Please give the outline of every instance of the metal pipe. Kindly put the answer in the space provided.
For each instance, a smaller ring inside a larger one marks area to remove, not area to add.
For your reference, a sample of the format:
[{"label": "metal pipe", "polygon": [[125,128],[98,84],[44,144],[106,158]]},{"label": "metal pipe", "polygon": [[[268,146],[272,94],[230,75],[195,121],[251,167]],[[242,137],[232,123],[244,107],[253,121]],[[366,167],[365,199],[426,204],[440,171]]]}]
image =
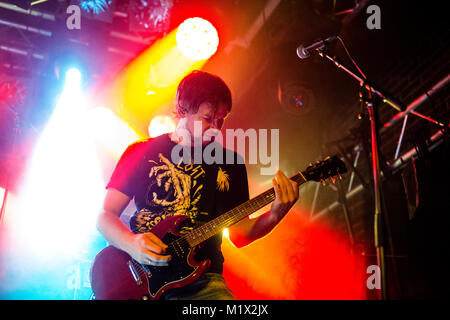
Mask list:
[{"label": "metal pipe", "polygon": [[[388,166],[389,170],[390,170],[394,171],[398,169],[410,159],[415,156],[417,155],[417,148],[413,148],[408,151],[398,158],[396,159],[391,163],[388,162],[389,168]],[[440,130],[434,134],[430,139],[431,144],[427,150],[431,151],[439,145],[442,140],[439,139],[443,137],[443,133],[442,130]]]},{"label": "metal pipe", "polygon": [[383,131],[387,128],[390,127],[396,123],[406,115],[413,112],[413,111],[429,99],[431,95],[436,94],[439,90],[443,88],[449,83],[450,79],[450,74],[445,77],[445,78],[441,80],[436,84],[429,90],[424,93],[411,103],[407,107],[405,111],[397,113],[392,119],[385,123],[381,131]]},{"label": "metal pipe", "polygon": [[[395,160],[391,163],[388,163],[388,169],[394,171],[398,169],[410,159],[417,155],[417,151],[414,147]],[[340,206],[340,204],[337,200],[330,205],[311,217],[311,220],[315,220],[328,213]],[[443,133],[441,129],[430,138],[431,144],[428,149],[431,151],[437,147],[442,141]],[[345,196],[347,200],[351,199],[353,197],[363,191],[364,189],[363,185],[359,185],[349,192],[347,192]]]}]

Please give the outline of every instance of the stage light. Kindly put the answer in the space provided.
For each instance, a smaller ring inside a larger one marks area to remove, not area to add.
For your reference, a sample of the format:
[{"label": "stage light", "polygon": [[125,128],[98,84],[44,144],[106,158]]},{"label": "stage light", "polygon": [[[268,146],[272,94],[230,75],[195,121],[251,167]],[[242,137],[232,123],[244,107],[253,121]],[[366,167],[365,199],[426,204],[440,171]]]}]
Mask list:
[{"label": "stage light", "polygon": [[52,257],[66,258],[79,253],[91,244],[93,237],[98,234],[95,226],[96,214],[100,207],[104,190],[104,183],[100,166],[98,162],[96,147],[87,129],[86,116],[88,104],[81,90],[81,74],[79,70],[73,68],[67,71],[65,85],[58,102],[50,119],[36,144],[28,166],[20,196],[20,203],[19,214],[15,215],[13,225],[17,227],[18,243],[27,248],[28,254],[32,254],[41,259]]},{"label": "stage light", "polygon": [[[127,122],[131,122],[135,119],[150,119],[156,114],[160,114],[159,109],[165,109],[173,104],[178,83],[188,74],[193,70],[201,70],[207,60],[196,61],[186,57],[177,47],[176,40],[176,28],[168,34],[154,43],[126,66],[113,83],[107,90],[106,98],[109,101],[102,101],[103,105],[113,106],[115,110],[121,110],[119,117]],[[148,134],[148,122],[145,126],[140,126],[143,130],[138,132],[143,136]]]},{"label": "stage light", "polygon": [[304,115],[308,113],[315,108],[315,97],[312,91],[308,88],[300,84],[293,82],[288,82],[282,83],[278,82],[278,88],[277,97],[280,104],[288,113],[298,116]]},{"label": "stage light", "polygon": [[82,9],[89,13],[98,14],[105,12],[112,2],[112,0],[84,0],[79,2]]},{"label": "stage light", "polygon": [[[61,95],[61,99],[75,99],[77,98],[72,96],[75,95],[80,95],[81,93],[81,85],[82,75],[80,71],[76,68],[70,68],[66,71],[65,76],[65,81],[63,91]],[[61,104],[61,101],[58,101],[58,104]],[[59,105],[57,105],[55,109],[57,109]],[[63,101],[66,102],[66,100]]]},{"label": "stage light", "polygon": [[201,18],[196,17],[194,18],[190,18],[181,23],[178,28],[176,36],[177,46],[184,55],[189,58],[197,61],[207,59],[213,55],[217,50],[219,40],[217,31],[213,25],[208,21]]},{"label": "stage light", "polygon": [[64,126],[66,122],[80,121],[81,110],[85,110],[86,104],[81,92],[81,84],[82,76],[80,71],[75,68],[69,68],[65,74],[65,82],[63,91],[54,110],[50,121],[46,126],[62,126],[59,130],[64,130]]},{"label": "stage light", "polygon": [[25,102],[27,95],[27,90],[26,86],[22,83],[18,81],[0,81],[0,106],[4,104],[13,104],[17,106]]},{"label": "stage light", "polygon": [[146,32],[150,32],[156,34],[164,34],[168,32],[170,25],[170,18],[173,5],[173,0],[161,0],[157,1],[139,0],[130,0],[129,7],[129,27],[131,31]]},{"label": "stage light", "polygon": [[172,117],[159,115],[159,116],[154,117],[151,121],[149,125],[148,130],[150,137],[156,137],[166,133],[173,132],[175,129],[175,123],[173,119],[171,118]]},{"label": "stage light", "polygon": [[110,154],[115,158],[119,158],[126,148],[127,146],[141,138],[129,125],[114,114],[110,109],[102,107],[98,107],[90,110],[87,114],[87,123],[90,134],[95,142],[96,142]]},{"label": "stage light", "polygon": [[67,85],[71,86],[72,85],[77,85],[81,83],[81,79],[82,77],[81,73],[78,69],[74,68],[70,68],[66,73],[66,81]]}]

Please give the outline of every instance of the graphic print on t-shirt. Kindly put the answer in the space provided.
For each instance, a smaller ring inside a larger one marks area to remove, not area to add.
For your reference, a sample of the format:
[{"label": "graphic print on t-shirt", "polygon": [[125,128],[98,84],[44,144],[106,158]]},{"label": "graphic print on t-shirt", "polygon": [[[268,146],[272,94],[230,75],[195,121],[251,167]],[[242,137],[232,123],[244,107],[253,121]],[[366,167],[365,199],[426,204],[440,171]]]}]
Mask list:
[{"label": "graphic print on t-shirt", "polygon": [[[171,155],[176,143],[171,140],[167,133],[158,137],[138,141],[128,146],[120,158],[106,187],[120,191],[132,199],[137,210],[129,219],[129,227],[133,233],[145,233],[170,216],[182,214],[189,218],[179,231],[184,233],[196,228],[239,205],[249,199],[247,178],[245,165],[240,163],[238,155],[232,151],[223,149],[223,159],[227,159],[230,155],[235,159],[233,164],[228,164],[223,162],[194,164],[189,164],[173,162]],[[205,241],[196,251],[196,260],[212,259],[209,272],[223,273],[223,256],[221,252],[222,234],[218,234]],[[193,219],[193,223],[187,223]]]},{"label": "graphic print on t-shirt", "polygon": [[198,216],[199,212],[198,204],[201,198],[201,192],[204,188],[205,172],[201,165],[187,164],[179,163],[177,166],[161,154],[158,154],[159,161],[149,160],[152,166],[149,173],[150,183],[147,189],[146,196],[146,208],[139,211],[135,216],[133,229],[138,232],[147,232],[158,223],[168,217],[175,215],[184,215],[189,216],[191,222],[195,222]]},{"label": "graphic print on t-shirt", "polygon": [[219,166],[217,177],[217,182],[216,180],[218,190],[223,192],[229,190],[229,174],[221,168]]}]

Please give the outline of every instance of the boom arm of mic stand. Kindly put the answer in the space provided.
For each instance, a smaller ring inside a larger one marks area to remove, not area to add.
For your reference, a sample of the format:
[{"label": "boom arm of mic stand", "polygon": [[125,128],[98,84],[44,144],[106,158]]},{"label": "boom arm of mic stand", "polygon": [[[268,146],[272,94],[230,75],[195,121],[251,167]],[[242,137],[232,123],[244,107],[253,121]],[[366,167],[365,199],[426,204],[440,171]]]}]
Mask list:
[{"label": "boom arm of mic stand", "polygon": [[[431,122],[443,128],[449,128],[450,124],[446,124],[419,113],[414,110],[418,104],[424,100],[423,96],[409,106],[407,107],[398,102],[387,94],[383,93],[382,90],[376,88],[373,84],[369,83],[366,79],[363,79],[354,73],[339,62],[336,57],[331,57],[325,53],[323,49],[318,49],[319,54],[333,62],[337,67],[344,70],[359,82],[361,86],[374,93],[380,97],[384,103],[389,105],[399,112],[396,116],[395,116],[381,128],[381,132],[384,132],[385,129],[391,126],[396,122],[403,117],[408,114],[412,114],[426,120]],[[448,83],[449,79],[448,74],[447,77],[439,82],[435,87],[430,90],[432,92],[436,91]],[[428,95],[427,92],[424,96]]]},{"label": "boom arm of mic stand", "polygon": [[405,106],[399,103],[392,98],[387,94],[383,93],[380,89],[377,89],[374,85],[370,83],[365,79],[362,78],[350,70],[338,61],[336,57],[332,57],[325,53],[324,50],[318,50],[320,56],[324,57],[331,61],[339,68],[343,70],[349,74],[361,84],[359,85],[374,93],[380,97],[382,101],[386,103],[395,109],[400,112],[405,110],[406,108]]}]

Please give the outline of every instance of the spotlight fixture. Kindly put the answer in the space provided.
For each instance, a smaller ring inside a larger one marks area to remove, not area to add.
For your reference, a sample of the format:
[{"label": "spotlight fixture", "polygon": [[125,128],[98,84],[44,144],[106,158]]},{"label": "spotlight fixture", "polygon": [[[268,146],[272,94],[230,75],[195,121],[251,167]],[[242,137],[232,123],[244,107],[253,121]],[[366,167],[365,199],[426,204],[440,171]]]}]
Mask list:
[{"label": "spotlight fixture", "polygon": [[26,86],[22,83],[18,81],[5,81],[0,83],[0,106],[4,104],[16,105],[20,105],[24,103],[26,99],[27,94],[27,90]]},{"label": "spotlight fixture", "polygon": [[213,55],[217,50],[219,43],[218,33],[214,26],[208,21],[198,17],[188,18],[178,27],[176,35],[177,46],[180,51],[187,57],[197,61],[207,59]]},{"label": "spotlight fixture", "polygon": [[129,7],[129,15],[130,23],[129,27],[131,31],[138,31],[149,32],[159,34],[165,34],[169,31],[171,13],[173,5],[173,0],[130,0]]},{"label": "spotlight fixture", "polygon": [[88,13],[99,14],[106,11],[108,7],[112,4],[112,0],[84,0],[80,1],[80,7],[85,11]]},{"label": "spotlight fixture", "polygon": [[288,112],[294,115],[299,116],[303,115],[311,111],[315,106],[315,97],[312,90],[294,82],[290,82],[288,83],[278,83],[278,100],[282,107]]}]

